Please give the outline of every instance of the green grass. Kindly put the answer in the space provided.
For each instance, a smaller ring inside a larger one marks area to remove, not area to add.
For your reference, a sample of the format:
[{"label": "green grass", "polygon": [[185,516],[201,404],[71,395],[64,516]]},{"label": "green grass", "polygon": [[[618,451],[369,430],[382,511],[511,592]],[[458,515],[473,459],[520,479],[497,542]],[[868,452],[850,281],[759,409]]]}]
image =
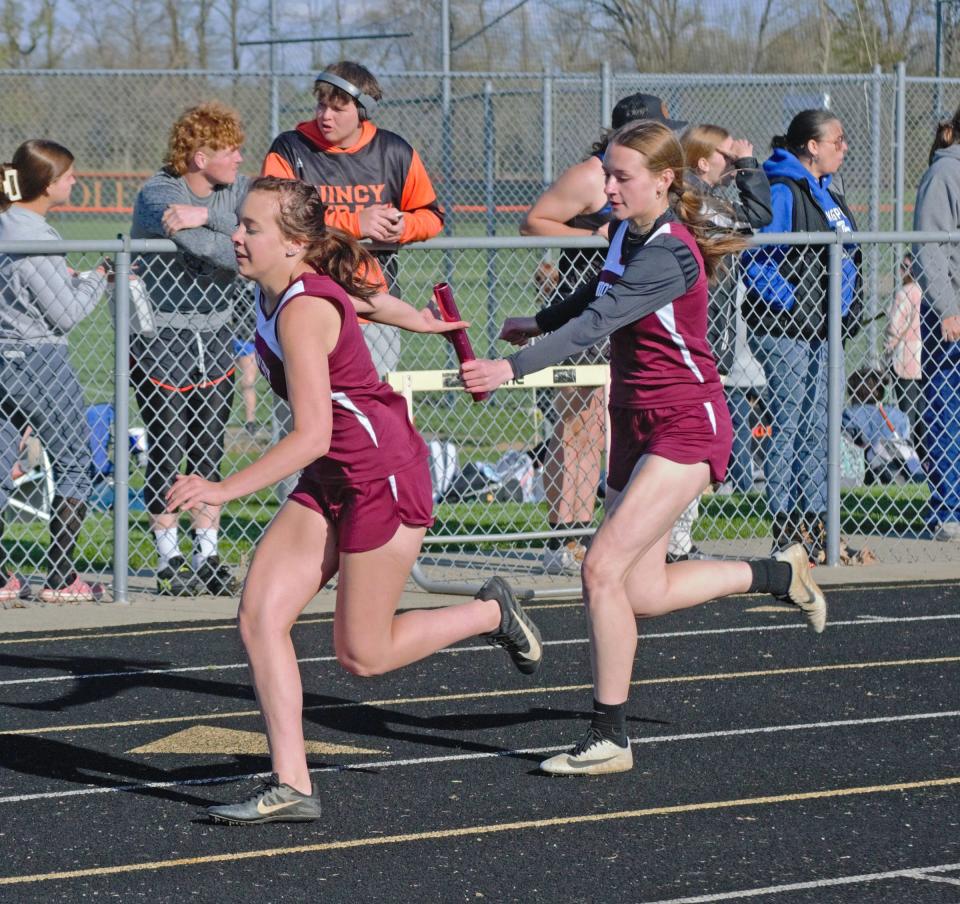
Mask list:
[{"label": "green grass", "polygon": [[[846,533],[910,536],[923,531],[928,491],[922,484],[905,487],[866,487],[842,493],[841,530]],[[537,504],[478,500],[439,504],[434,511],[437,522],[430,534],[461,536],[547,531],[547,503]],[[768,536],[770,527],[761,493],[735,496],[706,495],[701,501],[701,515],[696,523],[694,538],[697,542]],[[223,559],[241,567],[248,562],[255,544],[278,508],[273,491],[267,490],[224,507],[221,529]],[[2,543],[8,566],[31,572],[42,573],[47,539],[46,527],[38,522],[8,524]],[[112,513],[96,511],[87,516],[79,541],[79,563],[82,570],[109,573],[112,544]],[[130,566],[133,571],[152,568],[156,557],[145,513],[132,513],[130,535]],[[484,542],[445,546],[449,551],[484,549],[497,544]],[[227,464],[228,471],[249,461],[249,456],[232,453]],[[135,471],[133,485],[142,485],[142,475]]]}]

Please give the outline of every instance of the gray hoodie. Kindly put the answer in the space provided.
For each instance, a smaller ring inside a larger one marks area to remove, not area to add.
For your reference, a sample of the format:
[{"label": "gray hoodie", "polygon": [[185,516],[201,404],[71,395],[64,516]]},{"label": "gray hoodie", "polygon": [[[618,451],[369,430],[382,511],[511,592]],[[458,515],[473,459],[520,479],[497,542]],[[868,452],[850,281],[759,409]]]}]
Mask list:
[{"label": "gray hoodie", "polygon": [[[0,254],[0,343],[66,344],[66,334],[91,312],[103,294],[107,284],[107,277],[93,271],[84,278],[69,272],[65,257],[58,255]],[[57,241],[62,237],[41,215],[15,204],[0,214],[0,241]]]},{"label": "gray hoodie", "polygon": [[248,177],[240,175],[234,184],[217,186],[209,196],[199,197],[191,191],[184,178],[162,169],[144,184],[135,201],[131,237],[136,238],[167,238],[162,223],[163,213],[173,204],[207,207],[209,220],[205,226],[180,230],[169,237],[178,247],[178,254],[145,254],[141,256],[143,271],[141,275],[152,302],[158,328],[168,327],[191,330],[216,330],[230,321],[237,287],[237,263],[230,237],[238,226],[238,211],[249,185]]},{"label": "gray hoodie", "polygon": [[[918,187],[914,219],[914,229],[920,231],[955,231],[960,229],[960,145],[955,144],[936,152],[932,163],[923,176]],[[960,246],[955,244],[919,243],[914,246],[915,261],[919,264],[917,276],[926,298],[942,318],[960,315]]]}]

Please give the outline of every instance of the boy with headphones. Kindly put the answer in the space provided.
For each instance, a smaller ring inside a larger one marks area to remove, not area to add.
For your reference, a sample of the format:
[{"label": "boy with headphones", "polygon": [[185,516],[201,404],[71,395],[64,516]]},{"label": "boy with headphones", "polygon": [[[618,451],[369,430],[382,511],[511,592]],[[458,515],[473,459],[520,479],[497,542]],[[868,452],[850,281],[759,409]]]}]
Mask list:
[{"label": "boy with headphones", "polygon": [[[343,60],[327,67],[315,79],[314,92],[317,102],[315,117],[276,137],[264,161],[261,174],[299,180],[315,185],[326,206],[326,224],[374,243],[372,250],[382,266],[389,289],[395,291],[397,246],[434,237],[442,230],[444,215],[422,162],[416,151],[399,135],[376,126],[371,119],[383,94],[375,77],[363,65]],[[395,329],[374,324],[364,324],[364,335],[380,375],[395,368],[399,358],[399,340]]]}]

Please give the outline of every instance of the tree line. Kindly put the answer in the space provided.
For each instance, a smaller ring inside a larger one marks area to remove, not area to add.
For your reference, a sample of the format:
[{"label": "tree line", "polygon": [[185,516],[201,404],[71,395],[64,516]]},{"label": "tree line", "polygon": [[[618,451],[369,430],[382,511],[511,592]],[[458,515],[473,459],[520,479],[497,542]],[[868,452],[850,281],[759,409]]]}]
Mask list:
[{"label": "tree line", "polygon": [[[451,0],[452,68],[459,71],[595,72],[605,60],[615,68],[645,72],[816,73],[865,72],[878,65],[885,70],[904,60],[913,76],[934,72],[935,3],[925,0],[524,0]],[[269,0],[0,0],[0,68],[267,69],[270,55],[266,46],[244,46],[242,41],[269,38]],[[279,37],[322,37],[406,33],[386,40],[347,39],[284,46],[279,52],[280,68],[309,71],[341,57],[363,60],[376,71],[419,71],[440,69],[440,0],[394,0],[389,4],[365,0],[275,0]],[[960,0],[942,3],[945,74],[960,74],[960,50],[953,52],[960,33]]]}]

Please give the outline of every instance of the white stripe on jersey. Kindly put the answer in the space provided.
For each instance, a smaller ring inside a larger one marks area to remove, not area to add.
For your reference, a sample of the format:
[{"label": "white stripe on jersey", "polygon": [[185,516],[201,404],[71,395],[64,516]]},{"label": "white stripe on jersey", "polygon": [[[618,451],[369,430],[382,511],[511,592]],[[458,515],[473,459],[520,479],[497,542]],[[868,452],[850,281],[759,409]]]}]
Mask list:
[{"label": "white stripe on jersey", "polygon": [[701,383],[705,382],[701,372],[694,362],[684,339],[677,329],[676,324],[674,306],[672,302],[654,312],[658,319],[669,334],[688,368]]},{"label": "white stripe on jersey", "polygon": [[[257,314],[257,331],[277,358],[283,362],[283,356],[276,329],[276,317],[281,307],[292,297],[305,293],[305,286],[302,280],[298,280],[286,290],[278,301],[273,313],[270,317],[266,316],[263,310],[264,297],[261,288],[257,286],[255,303]],[[269,330],[267,324],[273,321]]]},{"label": "white stripe on jersey", "polygon": [[379,443],[372,424],[367,415],[363,413],[349,397],[343,392],[331,392],[332,401],[336,402],[354,414],[360,424],[370,437],[376,447],[379,448]]},{"label": "white stripe on jersey", "polygon": [[396,480],[395,475],[389,475],[388,478],[389,483],[394,500],[398,502],[398,493]]},{"label": "white stripe on jersey", "polygon": [[712,426],[713,432],[716,436],[717,430],[717,424],[712,402],[703,402],[704,406],[706,410]]}]

